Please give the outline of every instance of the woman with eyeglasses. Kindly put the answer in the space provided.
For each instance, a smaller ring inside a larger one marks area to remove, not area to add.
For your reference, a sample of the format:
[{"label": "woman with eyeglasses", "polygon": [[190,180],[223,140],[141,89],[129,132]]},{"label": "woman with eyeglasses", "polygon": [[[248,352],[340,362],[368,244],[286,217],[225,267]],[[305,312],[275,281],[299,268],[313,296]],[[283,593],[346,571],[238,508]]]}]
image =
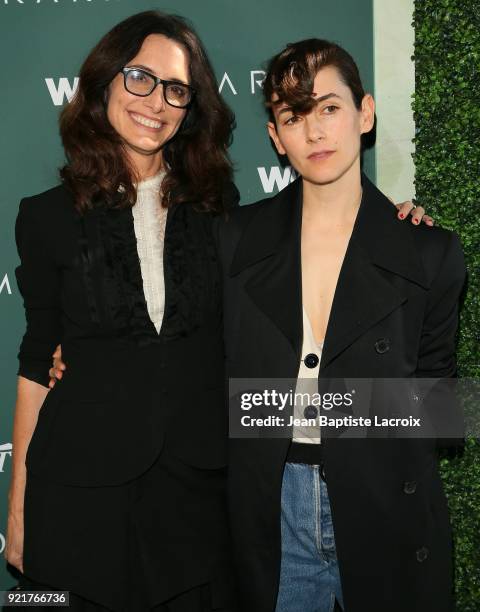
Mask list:
[{"label": "woman with eyeglasses", "polygon": [[[201,612],[233,609],[224,490],[227,441],[219,274],[210,224],[213,214],[232,206],[238,198],[227,153],[233,117],[219,95],[213,71],[200,40],[182,18],[147,11],[124,20],[103,37],[83,63],[77,94],[61,115],[60,126],[67,162],[61,171],[62,185],[21,201],[16,227],[16,239],[21,262],[16,271],[26,310],[27,329],[20,348],[18,390],[13,440],[14,464],[9,500],[7,560],[22,572],[22,589],[70,591],[70,610]],[[60,342],[69,370],[50,392],[48,371],[52,354]]]}]

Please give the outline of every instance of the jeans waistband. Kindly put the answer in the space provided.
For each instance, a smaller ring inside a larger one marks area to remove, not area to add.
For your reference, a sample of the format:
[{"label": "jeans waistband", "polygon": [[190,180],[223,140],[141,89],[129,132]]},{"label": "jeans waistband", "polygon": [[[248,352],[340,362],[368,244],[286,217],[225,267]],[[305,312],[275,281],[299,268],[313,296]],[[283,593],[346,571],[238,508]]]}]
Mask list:
[{"label": "jeans waistband", "polygon": [[292,442],[289,448],[286,461],[290,463],[300,463],[310,465],[323,465],[323,445],[314,443],[304,443]]},{"label": "jeans waistband", "polygon": [[326,481],[326,477],[323,456],[323,445],[314,443],[311,444],[307,443],[298,443],[292,441],[287,454],[286,463],[294,463],[310,465],[318,465],[320,469],[319,470],[320,476],[325,483]]}]

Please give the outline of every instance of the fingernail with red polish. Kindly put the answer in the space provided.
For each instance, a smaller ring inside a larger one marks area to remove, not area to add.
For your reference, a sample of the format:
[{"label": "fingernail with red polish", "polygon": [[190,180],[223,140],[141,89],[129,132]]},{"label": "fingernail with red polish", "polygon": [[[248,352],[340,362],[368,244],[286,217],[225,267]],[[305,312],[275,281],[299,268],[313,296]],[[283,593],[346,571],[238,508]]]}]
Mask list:
[{"label": "fingernail with red polish", "polygon": [[404,218],[404,214],[402,213],[400,213],[399,216],[400,219],[403,219]]}]

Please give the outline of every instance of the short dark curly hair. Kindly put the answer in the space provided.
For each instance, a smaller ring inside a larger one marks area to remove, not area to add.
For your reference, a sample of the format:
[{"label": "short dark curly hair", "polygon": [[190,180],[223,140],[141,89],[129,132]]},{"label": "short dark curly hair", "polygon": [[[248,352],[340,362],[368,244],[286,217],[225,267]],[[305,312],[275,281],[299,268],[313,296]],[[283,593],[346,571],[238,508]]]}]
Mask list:
[{"label": "short dark curly hair", "polygon": [[315,76],[323,67],[332,66],[336,68],[342,80],[351,91],[354,103],[357,109],[361,108],[362,100],[365,94],[357,65],[349,53],[337,44],[323,39],[312,38],[289,44],[269,61],[263,90],[265,104],[273,121],[273,107],[285,103],[290,107],[295,114],[301,114],[308,113],[316,103],[312,95]]}]

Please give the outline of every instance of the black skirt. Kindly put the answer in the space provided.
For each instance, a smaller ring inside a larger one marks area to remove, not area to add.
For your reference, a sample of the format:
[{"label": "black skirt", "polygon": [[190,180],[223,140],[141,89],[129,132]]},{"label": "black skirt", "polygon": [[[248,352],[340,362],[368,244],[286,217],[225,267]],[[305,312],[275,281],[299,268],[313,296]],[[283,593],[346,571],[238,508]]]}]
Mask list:
[{"label": "black skirt", "polygon": [[[174,597],[170,600],[152,608],[152,612],[236,612],[237,608],[232,607],[224,608],[213,608],[211,588],[208,583],[192,589]],[[69,598],[68,612],[110,612],[110,609],[85,599],[77,595],[70,593]],[[19,595],[23,591],[46,591],[51,590],[47,586],[37,583],[24,576],[20,579],[19,586]],[[35,610],[42,612],[51,612],[52,607],[35,606]],[[16,606],[14,610],[26,612],[30,612],[31,608],[27,607]],[[5,612],[11,609],[5,607]]]},{"label": "black skirt", "polygon": [[225,469],[199,469],[186,464],[164,450],[150,469],[139,477],[123,485],[104,487],[77,487],[54,484],[28,473],[25,496],[24,574],[28,582],[70,592],[71,609],[80,612],[93,612],[105,609],[121,612],[140,612],[150,610],[174,612],[205,612],[212,610],[234,609],[235,603],[230,556],[230,541],[226,512]]}]

